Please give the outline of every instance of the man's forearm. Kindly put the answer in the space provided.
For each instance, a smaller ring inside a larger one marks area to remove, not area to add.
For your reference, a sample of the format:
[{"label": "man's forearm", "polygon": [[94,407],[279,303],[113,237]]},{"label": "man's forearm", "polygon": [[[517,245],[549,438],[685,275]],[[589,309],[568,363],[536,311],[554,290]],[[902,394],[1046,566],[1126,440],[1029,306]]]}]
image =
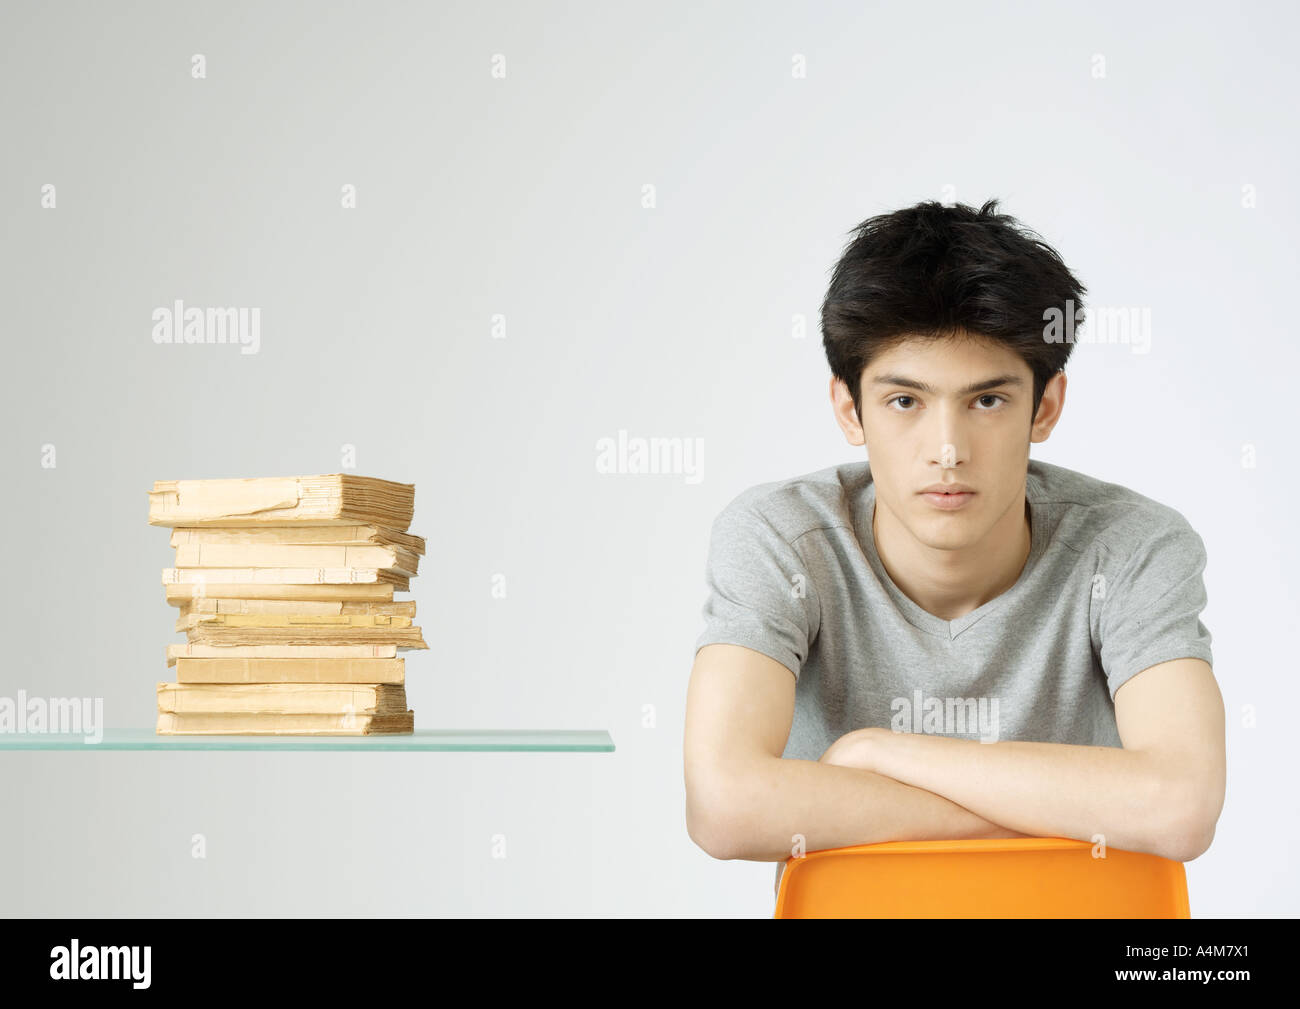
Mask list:
[{"label": "man's forearm", "polygon": [[945,797],[867,770],[814,761],[771,757],[747,765],[728,785],[730,814],[723,857],[770,862],[789,858],[800,836],[805,851],[889,841],[1024,836],[976,814]]},{"label": "man's forearm", "polygon": [[876,729],[863,732],[862,758],[857,764],[899,781],[940,794],[982,816],[1033,836],[1055,836],[1091,841],[1100,835],[1107,845],[1179,859],[1196,857],[1195,838],[1182,837],[1185,799],[1179,790],[1177,770],[1160,764],[1148,753],[1112,747],[1014,741],[986,743],[955,738]]}]

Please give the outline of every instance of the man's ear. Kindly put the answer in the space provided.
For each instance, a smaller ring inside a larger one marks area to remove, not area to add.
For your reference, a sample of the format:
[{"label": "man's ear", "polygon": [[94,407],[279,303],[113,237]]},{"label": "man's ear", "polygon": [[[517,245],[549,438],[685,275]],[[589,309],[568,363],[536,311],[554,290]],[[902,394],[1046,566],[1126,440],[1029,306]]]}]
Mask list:
[{"label": "man's ear", "polygon": [[852,397],[846,383],[832,375],[830,383],[830,396],[835,420],[843,432],[849,444],[857,446],[865,446],[865,434],[856,414]]},{"label": "man's ear", "polygon": [[1060,418],[1064,407],[1067,382],[1065,372],[1061,370],[1055,373],[1045,385],[1036,416],[1031,427],[1031,443],[1042,442],[1047,440]]}]

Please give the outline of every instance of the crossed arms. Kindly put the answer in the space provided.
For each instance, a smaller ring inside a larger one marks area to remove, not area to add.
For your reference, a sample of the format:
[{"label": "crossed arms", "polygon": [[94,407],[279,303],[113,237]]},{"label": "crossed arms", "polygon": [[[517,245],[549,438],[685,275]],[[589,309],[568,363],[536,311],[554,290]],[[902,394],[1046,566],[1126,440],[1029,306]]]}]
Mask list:
[{"label": "crossed arms", "polygon": [[1127,680],[1115,694],[1115,712],[1123,748],[1012,741],[989,743],[871,728],[853,731],[837,740],[818,761],[782,759],[794,713],[795,681],[787,667],[753,649],[718,643],[699,649],[689,685],[684,745],[687,829],[694,842],[715,858],[778,861],[790,857],[796,835],[811,850],[898,840],[1047,836],[1093,841],[1100,834],[1108,846],[1190,862],[1208,849],[1225,798],[1224,704],[1209,665],[1200,659],[1176,659],[1153,666]]}]

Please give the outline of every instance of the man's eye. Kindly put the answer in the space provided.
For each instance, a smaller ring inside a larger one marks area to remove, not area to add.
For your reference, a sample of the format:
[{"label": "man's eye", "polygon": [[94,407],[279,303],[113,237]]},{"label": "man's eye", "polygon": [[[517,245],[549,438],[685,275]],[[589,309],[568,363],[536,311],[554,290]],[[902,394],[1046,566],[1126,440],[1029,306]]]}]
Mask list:
[{"label": "man's eye", "polygon": [[[914,398],[906,395],[895,396],[886,405],[896,407],[899,412],[910,412],[910,405],[914,402]],[[988,400],[992,400],[992,404],[986,404],[985,411],[991,410],[1006,402],[1006,398],[996,394],[985,394],[978,398],[977,402],[983,403]]]}]

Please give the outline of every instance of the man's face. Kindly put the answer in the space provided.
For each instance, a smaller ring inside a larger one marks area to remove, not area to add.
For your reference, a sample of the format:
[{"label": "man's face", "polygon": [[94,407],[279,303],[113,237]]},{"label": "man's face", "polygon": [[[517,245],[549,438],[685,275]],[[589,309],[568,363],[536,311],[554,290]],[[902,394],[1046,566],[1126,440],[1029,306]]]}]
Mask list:
[{"label": "man's face", "polygon": [[[861,420],[879,509],[883,506],[919,541],[935,549],[958,550],[979,542],[1022,498],[1029,456],[1033,378],[1031,370],[1016,353],[979,337],[942,340],[912,339],[881,355],[862,373]],[[962,484],[974,491],[966,497],[931,497],[921,492],[935,484]]]}]

